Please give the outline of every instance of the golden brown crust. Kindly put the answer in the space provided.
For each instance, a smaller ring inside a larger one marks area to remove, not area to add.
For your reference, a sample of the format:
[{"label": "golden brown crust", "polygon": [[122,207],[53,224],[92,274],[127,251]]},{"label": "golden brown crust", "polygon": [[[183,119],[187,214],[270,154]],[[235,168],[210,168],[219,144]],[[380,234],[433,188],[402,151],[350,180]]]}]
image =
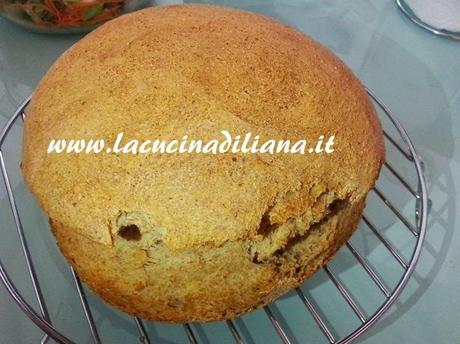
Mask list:
[{"label": "golden brown crust", "polygon": [[354,231],[361,214],[364,201],[360,206],[343,208],[339,216],[335,216],[310,232],[308,236],[293,244],[289,251],[282,253],[277,262],[256,264],[249,259],[245,247],[249,242],[230,242],[218,248],[207,249],[203,248],[171,252],[162,245],[156,246],[154,250],[146,251],[123,245],[111,247],[90,240],[73,230],[53,221],[52,227],[62,252],[89,287],[113,305],[124,311],[146,319],[169,322],[213,321],[231,318],[267,304],[279,296],[298,286],[332,258],[336,252],[349,238]]},{"label": "golden brown crust", "polygon": [[[367,193],[377,178],[384,156],[381,128],[373,107],[359,81],[333,54],[307,37],[273,20],[245,12],[207,5],[184,5],[152,8],[126,15],[109,22],[87,36],[62,55],[39,84],[28,108],[24,127],[23,172],[27,183],[53,222],[54,231],[63,252],[88,284],[108,301],[126,311],[154,320],[172,321],[213,320],[234,316],[265,303],[303,281],[331,256],[356,227]],[[235,135],[251,132],[265,139],[315,140],[321,135],[335,135],[335,152],[329,155],[185,154],[162,155],[78,154],[46,154],[50,139],[103,138],[110,143],[118,132],[135,139],[179,139],[183,136],[206,140],[220,138],[223,128]],[[137,227],[136,237],[129,240],[119,231]]]}]

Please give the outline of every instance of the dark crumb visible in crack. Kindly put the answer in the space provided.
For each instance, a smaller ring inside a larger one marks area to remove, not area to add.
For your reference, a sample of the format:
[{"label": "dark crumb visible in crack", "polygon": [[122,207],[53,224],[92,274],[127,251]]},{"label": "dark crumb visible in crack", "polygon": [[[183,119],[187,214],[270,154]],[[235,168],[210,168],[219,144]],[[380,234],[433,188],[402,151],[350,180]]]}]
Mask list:
[{"label": "dark crumb visible in crack", "polygon": [[258,234],[264,235],[268,235],[268,234],[276,229],[279,225],[270,223],[269,214],[272,208],[269,208],[263,215],[260,222],[258,230],[257,229]]},{"label": "dark crumb visible in crack", "polygon": [[[275,267],[279,267],[283,264],[283,260],[287,258],[286,256],[294,245],[301,241],[306,239],[311,233],[318,230],[333,217],[337,215],[341,210],[347,207],[348,203],[348,198],[343,199],[336,199],[329,204],[323,218],[310,226],[309,230],[302,235],[294,236],[290,237],[285,245],[275,250],[270,257],[260,257],[259,252],[253,251],[251,259],[254,264],[271,264]],[[269,210],[263,216],[257,233],[266,235],[275,230],[280,226],[276,224],[270,224],[269,217]]]},{"label": "dark crumb visible in crack", "polygon": [[140,230],[137,225],[131,224],[129,225],[123,226],[119,228],[117,234],[123,238],[129,241],[139,241],[141,238],[141,234]]},{"label": "dark crumb visible in crack", "polygon": [[334,215],[338,213],[338,212],[346,207],[348,203],[348,199],[346,198],[344,199],[335,199],[328,207],[329,212]]},{"label": "dark crumb visible in crack", "polygon": [[262,264],[263,262],[258,259],[258,254],[259,253],[255,252],[252,258],[252,262],[256,264]]}]

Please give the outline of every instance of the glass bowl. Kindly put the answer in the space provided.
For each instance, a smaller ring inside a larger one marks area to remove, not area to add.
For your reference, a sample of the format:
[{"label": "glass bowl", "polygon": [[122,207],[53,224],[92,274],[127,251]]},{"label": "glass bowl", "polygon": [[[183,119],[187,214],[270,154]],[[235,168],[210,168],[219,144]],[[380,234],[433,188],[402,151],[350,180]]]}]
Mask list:
[{"label": "glass bowl", "polygon": [[34,31],[45,33],[78,33],[87,32],[93,29],[107,21],[128,12],[152,5],[152,0],[0,0],[0,15],[9,20]]}]

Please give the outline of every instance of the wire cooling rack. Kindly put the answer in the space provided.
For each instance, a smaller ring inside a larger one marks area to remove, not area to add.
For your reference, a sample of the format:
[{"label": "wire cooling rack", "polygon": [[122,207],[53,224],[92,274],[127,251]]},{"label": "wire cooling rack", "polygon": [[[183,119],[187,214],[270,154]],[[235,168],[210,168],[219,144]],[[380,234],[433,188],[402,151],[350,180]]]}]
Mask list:
[{"label": "wire cooling rack", "polygon": [[[326,342],[333,343],[350,343],[369,329],[395,302],[403,290],[415,268],[424,241],[430,202],[427,196],[427,191],[423,171],[423,165],[416,153],[413,144],[403,127],[381,100],[376,97],[372,92],[368,91],[369,96],[373,100],[382,116],[388,120],[395,134],[390,134],[388,130],[384,130],[387,146],[392,146],[398,156],[398,164],[394,165],[387,160],[384,168],[397,180],[396,188],[405,189],[415,205],[414,222],[410,220],[391,197],[387,197],[387,191],[376,186],[372,192],[401,225],[399,230],[407,230],[413,247],[407,258],[401,252],[386,236],[384,232],[369,215],[364,215],[362,221],[369,232],[402,269],[393,287],[389,287],[387,282],[382,277],[382,267],[370,263],[369,252],[361,252],[349,240],[343,249],[348,250],[354,260],[353,264],[361,269],[369,280],[371,286],[383,295],[384,301],[368,316],[358,302],[355,294],[343,282],[339,274],[332,266],[332,262],[322,268],[325,274],[334,287],[333,291],[346,302],[351,317],[357,317],[358,325],[346,334],[339,336],[333,329],[333,321],[320,310],[312,293],[306,292],[300,287],[295,290],[297,300],[311,316],[312,320],[323,335]],[[52,323],[37,275],[35,263],[28,245],[19,212],[17,203],[8,172],[3,149],[5,140],[16,121],[24,120],[29,99],[27,99],[12,116],[0,134],[0,167],[16,229],[39,310],[34,309],[21,293],[12,281],[1,259],[0,262],[0,278],[19,307],[45,333],[40,342],[45,343],[51,338],[60,343],[74,343]],[[98,331],[85,290],[76,273],[70,267],[75,288],[93,343],[102,343]],[[296,343],[310,341],[305,338],[294,339],[274,310],[276,306],[272,303],[264,308],[265,315],[280,338],[273,338],[273,342]],[[238,324],[238,320],[233,319],[224,322],[236,343],[247,343],[245,336]],[[153,343],[143,320],[135,317],[134,321],[137,327],[139,342],[143,344]],[[183,330],[190,343],[200,343],[195,324],[183,324]],[[409,179],[398,172],[397,166],[403,161],[410,166],[412,175]],[[218,338],[207,342],[220,342]],[[13,166],[17,171],[19,166]]]}]

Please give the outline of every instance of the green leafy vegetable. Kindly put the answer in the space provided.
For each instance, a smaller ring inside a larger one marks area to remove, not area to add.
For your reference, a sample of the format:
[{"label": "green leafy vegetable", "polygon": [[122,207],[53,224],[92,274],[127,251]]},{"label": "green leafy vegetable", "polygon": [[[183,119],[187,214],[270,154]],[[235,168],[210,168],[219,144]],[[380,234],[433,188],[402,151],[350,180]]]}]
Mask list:
[{"label": "green leafy vegetable", "polygon": [[103,9],[103,7],[102,5],[98,5],[100,6],[92,7],[86,9],[83,15],[83,20],[87,21],[88,20],[92,19],[101,13],[102,13]]}]

